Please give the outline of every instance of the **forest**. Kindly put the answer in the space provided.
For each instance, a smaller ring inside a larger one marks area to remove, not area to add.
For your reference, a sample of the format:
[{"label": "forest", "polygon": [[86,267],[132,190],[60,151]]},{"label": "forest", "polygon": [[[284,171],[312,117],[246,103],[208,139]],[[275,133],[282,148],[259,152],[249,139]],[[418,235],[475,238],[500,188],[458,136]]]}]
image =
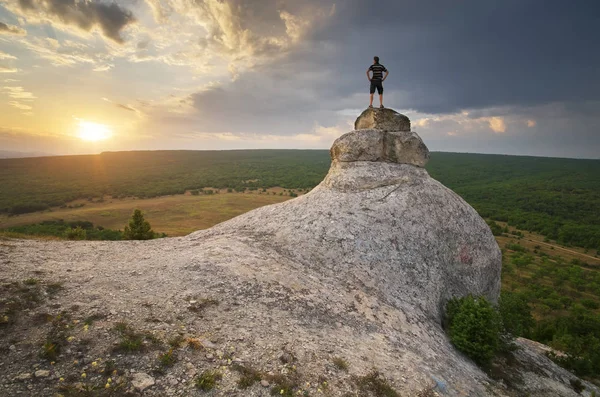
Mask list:
[{"label": "forest", "polygon": [[[317,185],[326,174],[330,164],[329,153],[323,150],[243,150],[239,151],[161,151],[109,152],[96,155],[68,156],[0,160],[0,213],[15,215],[63,206],[77,199],[101,199],[105,196],[149,198],[211,188],[227,188],[238,191],[279,186],[288,189],[309,189]],[[523,230],[533,231],[564,244],[600,250],[600,160],[587,160],[434,152],[427,167],[430,175],[459,194],[485,218],[506,222]]]}]

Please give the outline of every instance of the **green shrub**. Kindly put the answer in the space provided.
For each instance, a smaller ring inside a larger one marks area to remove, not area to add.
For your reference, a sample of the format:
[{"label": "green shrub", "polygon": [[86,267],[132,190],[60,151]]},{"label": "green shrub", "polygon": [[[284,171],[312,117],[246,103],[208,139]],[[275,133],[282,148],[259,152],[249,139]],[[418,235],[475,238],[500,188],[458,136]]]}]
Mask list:
[{"label": "green shrub", "polygon": [[483,297],[478,297],[468,296],[458,299],[454,298],[449,301],[446,306],[446,327],[450,340],[456,348],[464,353],[480,365],[487,365],[500,349],[501,345],[501,340],[502,328],[500,315],[490,302]]},{"label": "green shrub", "polygon": [[140,209],[135,209],[131,219],[128,226],[125,227],[123,234],[123,238],[127,240],[148,240],[154,238],[154,233],[151,228],[149,222],[145,221],[142,213]]},{"label": "green shrub", "polygon": [[87,231],[79,226],[75,227],[77,228],[73,228],[67,231],[65,235],[69,240],[85,240],[87,236]]}]

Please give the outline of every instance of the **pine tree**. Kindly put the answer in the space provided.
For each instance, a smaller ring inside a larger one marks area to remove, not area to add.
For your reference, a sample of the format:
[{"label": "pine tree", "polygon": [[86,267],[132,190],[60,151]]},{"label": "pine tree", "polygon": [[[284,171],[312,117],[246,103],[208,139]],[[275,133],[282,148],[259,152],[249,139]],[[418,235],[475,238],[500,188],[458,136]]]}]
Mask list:
[{"label": "pine tree", "polygon": [[148,240],[154,238],[154,233],[151,228],[149,222],[145,221],[142,212],[136,208],[129,222],[129,225],[125,227],[123,234],[123,238],[127,240]]}]

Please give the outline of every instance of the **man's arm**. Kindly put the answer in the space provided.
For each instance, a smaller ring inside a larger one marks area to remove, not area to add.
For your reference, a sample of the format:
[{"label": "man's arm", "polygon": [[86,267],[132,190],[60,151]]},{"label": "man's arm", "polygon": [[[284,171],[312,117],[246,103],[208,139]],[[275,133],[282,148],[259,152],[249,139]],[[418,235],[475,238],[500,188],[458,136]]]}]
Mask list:
[{"label": "man's arm", "polygon": [[371,81],[371,78],[369,73],[371,69],[369,68],[366,73],[368,80]]},{"label": "man's arm", "polygon": [[382,81],[385,81],[389,74],[389,72],[387,69],[385,72],[385,76],[384,76]]}]

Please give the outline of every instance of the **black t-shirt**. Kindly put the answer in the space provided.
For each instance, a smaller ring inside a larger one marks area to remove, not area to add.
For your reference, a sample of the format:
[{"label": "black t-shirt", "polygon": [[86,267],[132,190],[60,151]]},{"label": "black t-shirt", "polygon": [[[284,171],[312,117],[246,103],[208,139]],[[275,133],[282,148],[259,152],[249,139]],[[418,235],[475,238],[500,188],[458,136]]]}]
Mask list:
[{"label": "black t-shirt", "polygon": [[387,69],[382,65],[378,63],[374,64],[369,67],[369,71],[373,71],[373,75],[372,79],[375,80],[382,80],[383,78],[383,72],[387,72]]}]

